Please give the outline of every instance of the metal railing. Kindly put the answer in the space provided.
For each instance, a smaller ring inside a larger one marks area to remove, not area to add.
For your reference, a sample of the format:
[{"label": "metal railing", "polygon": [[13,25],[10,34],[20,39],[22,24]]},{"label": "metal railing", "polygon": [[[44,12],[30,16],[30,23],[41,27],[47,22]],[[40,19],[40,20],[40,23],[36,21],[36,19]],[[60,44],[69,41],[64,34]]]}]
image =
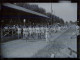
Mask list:
[{"label": "metal railing", "polygon": [[[1,29],[1,40],[4,41],[6,40],[6,37],[10,37],[12,39],[16,38],[17,39],[23,38],[23,39],[27,40],[32,39],[34,40],[39,39],[37,40],[42,39],[42,40],[45,39],[47,41],[49,41],[49,37],[52,32],[53,30],[53,32],[58,31],[59,31],[64,28],[58,28],[60,29],[56,28],[52,27],[54,28],[42,27],[28,27],[26,28],[22,28],[8,29]],[[15,38],[15,36],[16,36],[16,37]],[[5,39],[4,40],[4,38],[5,38]]]}]

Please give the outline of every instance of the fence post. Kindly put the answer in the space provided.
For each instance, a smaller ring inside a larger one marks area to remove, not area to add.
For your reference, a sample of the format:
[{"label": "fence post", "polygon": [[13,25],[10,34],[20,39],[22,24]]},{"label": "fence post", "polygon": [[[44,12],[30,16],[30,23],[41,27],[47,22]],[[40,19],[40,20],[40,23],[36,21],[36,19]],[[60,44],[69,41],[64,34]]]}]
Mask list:
[{"label": "fence post", "polygon": [[17,28],[18,36],[18,40],[19,38],[19,28]]},{"label": "fence post", "polygon": [[12,39],[13,37],[13,28],[12,30]]}]

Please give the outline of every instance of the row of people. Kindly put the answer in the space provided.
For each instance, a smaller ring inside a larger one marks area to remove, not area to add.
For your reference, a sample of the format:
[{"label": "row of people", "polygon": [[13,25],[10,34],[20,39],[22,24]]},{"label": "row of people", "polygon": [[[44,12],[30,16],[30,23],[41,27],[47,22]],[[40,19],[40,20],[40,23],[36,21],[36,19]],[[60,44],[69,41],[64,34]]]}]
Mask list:
[{"label": "row of people", "polygon": [[[42,36],[49,37],[47,36],[51,34],[49,33],[53,31],[56,32],[57,31],[62,31],[60,30],[64,27],[55,27],[51,28],[47,27],[29,27],[27,28],[23,28],[23,37],[27,37],[31,36],[35,35],[33,36],[40,37]],[[18,33],[22,31],[20,30],[22,29],[18,28]],[[66,28],[66,27],[65,26],[65,28]],[[52,30],[52,31],[51,31],[51,30]]]},{"label": "row of people", "polygon": [[[23,38],[30,38],[28,37],[32,38],[36,37],[37,38],[46,38],[46,34],[47,36],[46,32],[49,32],[49,30],[46,26],[46,28],[42,27],[34,27],[36,28],[32,27],[34,28],[30,27],[28,28],[23,28],[22,32],[23,30]],[[21,29],[19,27],[18,29],[18,34],[22,33],[21,32]]]},{"label": "row of people", "polygon": [[[50,28],[46,27],[30,27],[26,28],[23,28],[23,34],[29,33],[31,34],[34,33],[45,33],[46,31],[49,32],[52,30],[53,31],[62,31],[63,29],[67,29],[67,27],[54,27]],[[22,28],[17,28],[18,30],[18,31]],[[25,32],[26,32],[27,33],[25,33]]]}]

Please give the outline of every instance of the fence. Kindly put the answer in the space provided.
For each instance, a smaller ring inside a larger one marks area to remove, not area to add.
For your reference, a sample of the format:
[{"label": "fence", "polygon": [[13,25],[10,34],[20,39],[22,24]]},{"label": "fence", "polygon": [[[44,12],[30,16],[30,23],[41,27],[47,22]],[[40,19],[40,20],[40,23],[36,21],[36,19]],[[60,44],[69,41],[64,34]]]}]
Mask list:
[{"label": "fence", "polygon": [[1,42],[4,42],[14,40],[20,38],[21,38],[21,33],[18,38],[17,30],[18,31],[19,30],[15,29],[2,29],[0,30],[1,32]]},{"label": "fence", "polygon": [[[11,28],[7,29],[1,29],[1,41],[6,41],[4,40],[8,41],[7,40],[19,39],[23,38],[23,39],[27,40],[34,39],[32,40],[37,40],[41,39],[39,40],[43,39],[41,40],[46,39],[44,40],[49,41],[49,37],[52,32],[60,31],[65,28],[57,27],[50,28],[48,27],[29,27],[27,28],[16,28],[12,29],[14,28],[10,29]],[[7,39],[6,40],[6,38],[7,38]]]}]

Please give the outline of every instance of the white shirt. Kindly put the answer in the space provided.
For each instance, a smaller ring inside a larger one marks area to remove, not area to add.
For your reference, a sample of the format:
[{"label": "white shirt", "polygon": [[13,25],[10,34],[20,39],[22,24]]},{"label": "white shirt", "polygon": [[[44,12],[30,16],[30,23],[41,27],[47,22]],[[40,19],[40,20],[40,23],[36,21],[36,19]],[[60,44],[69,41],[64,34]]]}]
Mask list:
[{"label": "white shirt", "polygon": [[30,26],[29,28],[29,32],[31,35],[32,31],[32,28]]},{"label": "white shirt", "polygon": [[21,28],[17,28],[18,30],[18,34],[22,33],[21,32]]}]

